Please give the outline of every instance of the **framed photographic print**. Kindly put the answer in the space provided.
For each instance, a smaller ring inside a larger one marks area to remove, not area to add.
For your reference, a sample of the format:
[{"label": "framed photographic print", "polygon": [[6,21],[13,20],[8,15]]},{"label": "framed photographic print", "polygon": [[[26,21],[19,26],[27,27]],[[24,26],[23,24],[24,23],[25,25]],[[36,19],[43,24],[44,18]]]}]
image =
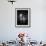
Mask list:
[{"label": "framed photographic print", "polygon": [[15,26],[18,27],[30,27],[31,26],[30,19],[31,21],[30,17],[31,19],[31,13],[30,15],[31,11],[30,10],[32,9],[29,8],[15,8]]}]

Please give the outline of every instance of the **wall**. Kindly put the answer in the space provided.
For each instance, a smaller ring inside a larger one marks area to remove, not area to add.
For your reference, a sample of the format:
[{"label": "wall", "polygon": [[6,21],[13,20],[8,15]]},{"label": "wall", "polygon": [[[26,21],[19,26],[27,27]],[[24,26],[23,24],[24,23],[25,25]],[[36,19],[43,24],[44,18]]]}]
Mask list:
[{"label": "wall", "polygon": [[[0,41],[5,40],[5,41],[8,40],[15,40],[16,39],[19,32],[25,32],[29,34],[29,37],[31,37],[31,39],[39,41],[42,40],[46,40],[46,36],[45,38],[46,32],[45,34],[46,30],[45,32],[46,28],[45,29],[46,26],[46,20],[45,22],[46,18],[46,15],[45,10],[46,12],[45,8],[46,10],[45,5],[45,0],[44,1],[42,0],[17,0],[16,3],[15,2],[13,6],[11,3],[7,2],[7,0],[0,0]],[[29,28],[16,28],[15,25],[15,8],[31,8],[31,27]]]}]

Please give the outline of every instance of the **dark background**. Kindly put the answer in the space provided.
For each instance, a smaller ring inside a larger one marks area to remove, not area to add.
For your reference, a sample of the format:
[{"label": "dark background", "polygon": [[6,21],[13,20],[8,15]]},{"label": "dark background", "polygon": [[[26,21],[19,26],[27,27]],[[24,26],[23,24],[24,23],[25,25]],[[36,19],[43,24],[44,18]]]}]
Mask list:
[{"label": "dark background", "polygon": [[[17,25],[28,25],[28,10],[17,10]],[[20,14],[24,14],[22,15],[26,18],[25,22],[21,21],[20,20],[19,14],[20,16]]]}]

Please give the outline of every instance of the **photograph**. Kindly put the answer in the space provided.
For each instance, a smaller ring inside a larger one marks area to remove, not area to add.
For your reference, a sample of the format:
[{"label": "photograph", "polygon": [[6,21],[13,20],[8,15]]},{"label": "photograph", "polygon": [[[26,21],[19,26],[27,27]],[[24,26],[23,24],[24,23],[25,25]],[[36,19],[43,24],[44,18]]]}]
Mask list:
[{"label": "photograph", "polygon": [[16,18],[15,23],[17,24],[14,24],[18,27],[29,27],[30,25],[30,8],[16,8],[15,11],[15,20]]}]

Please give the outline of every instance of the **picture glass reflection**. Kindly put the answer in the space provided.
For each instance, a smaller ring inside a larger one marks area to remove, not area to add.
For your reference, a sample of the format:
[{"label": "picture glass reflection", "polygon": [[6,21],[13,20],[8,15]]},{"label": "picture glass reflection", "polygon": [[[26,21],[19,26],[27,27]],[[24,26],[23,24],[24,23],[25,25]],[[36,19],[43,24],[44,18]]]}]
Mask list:
[{"label": "picture glass reflection", "polygon": [[17,10],[17,25],[28,25],[28,10]]}]

